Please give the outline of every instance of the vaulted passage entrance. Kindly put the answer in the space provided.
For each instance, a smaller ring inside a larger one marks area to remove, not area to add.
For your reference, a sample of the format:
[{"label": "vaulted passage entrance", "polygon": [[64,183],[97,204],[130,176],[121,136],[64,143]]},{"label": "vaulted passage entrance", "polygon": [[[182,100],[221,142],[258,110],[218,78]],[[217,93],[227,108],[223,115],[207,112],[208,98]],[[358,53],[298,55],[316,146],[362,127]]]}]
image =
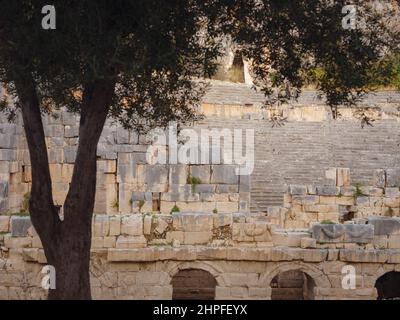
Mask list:
[{"label": "vaulted passage entrance", "polygon": [[392,271],[385,274],[378,278],[375,284],[378,294],[378,300],[389,299],[399,299],[400,301],[400,272],[396,272]]},{"label": "vaulted passage entrance", "polygon": [[298,270],[292,270],[290,271],[282,272],[275,276],[271,282],[271,286],[272,290],[271,297],[272,300],[314,300],[314,294],[315,282],[310,276],[303,272]]},{"label": "vaulted passage entrance", "polygon": [[171,283],[173,287],[173,300],[215,300],[215,290],[217,283],[214,277],[208,272],[203,270],[197,269],[188,269],[179,271],[172,279]]}]

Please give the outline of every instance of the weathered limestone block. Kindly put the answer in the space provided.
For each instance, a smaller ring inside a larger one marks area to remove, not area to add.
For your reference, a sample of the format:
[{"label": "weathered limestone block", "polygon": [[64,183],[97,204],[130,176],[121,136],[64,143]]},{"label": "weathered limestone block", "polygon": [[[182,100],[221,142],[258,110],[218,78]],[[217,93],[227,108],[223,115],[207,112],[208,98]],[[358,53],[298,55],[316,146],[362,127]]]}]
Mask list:
[{"label": "weathered limestone block", "polygon": [[358,262],[381,263],[385,263],[388,259],[388,252],[385,250],[363,250],[345,249],[341,249],[339,255],[340,261],[354,262]]},{"label": "weathered limestone block", "polygon": [[152,220],[153,220],[152,216],[149,215],[145,215],[143,219],[143,231],[144,235],[149,235],[151,234],[152,224]]},{"label": "weathered limestone block", "polygon": [[208,195],[210,194],[214,194],[216,191],[216,185],[214,184],[199,184],[197,185],[196,186],[195,191],[203,195],[204,194]]},{"label": "weathered limestone block", "polygon": [[386,186],[389,187],[400,187],[400,169],[387,169],[386,172]]},{"label": "weathered limestone block", "polygon": [[168,168],[163,165],[138,165],[138,183],[146,186],[146,191],[159,192],[166,192],[168,188]]},{"label": "weathered limestone block", "polygon": [[233,227],[232,232],[232,239],[239,242],[254,242],[252,241],[261,242],[271,242],[272,240],[271,229],[271,225],[267,223],[263,222],[257,222],[253,223],[233,223],[232,226]]},{"label": "weathered limestone block", "polygon": [[350,169],[348,168],[337,168],[337,173],[336,186],[341,187],[346,186],[350,186]]},{"label": "weathered limestone block", "polygon": [[335,186],[317,186],[317,194],[323,196],[335,196],[339,194],[340,190],[341,189]]},{"label": "weathered limestone block", "polygon": [[117,239],[116,244],[116,248],[121,249],[139,248],[143,248],[147,246],[147,242],[145,237],[142,235],[140,236],[119,236]]},{"label": "weathered limestone block", "polygon": [[398,198],[395,200],[399,201],[400,195],[400,189],[396,187],[394,188],[393,188],[387,187],[389,188],[385,188],[385,197],[390,198]]},{"label": "weathered limestone block", "polygon": [[229,214],[218,214],[213,216],[213,224],[214,228],[218,228],[222,227],[231,226],[233,222],[233,215],[228,213]]},{"label": "weathered limestone block", "polygon": [[216,188],[215,192],[218,194],[231,193],[235,193],[239,192],[239,188],[237,184],[232,184],[234,185],[228,184],[218,184],[217,186],[216,184]]},{"label": "weathered limestone block", "polygon": [[69,126],[71,125],[66,125],[65,128],[64,136],[67,138],[72,138],[79,137],[79,127],[77,125]]},{"label": "weathered limestone block", "polygon": [[235,184],[237,185],[239,180],[238,176],[235,171],[236,166],[234,165],[212,165],[211,183],[220,184],[231,184],[231,185]]},{"label": "weathered limestone block", "polygon": [[[64,159],[65,163],[71,163],[69,164],[75,163],[75,161],[77,153],[77,147],[75,146],[67,146],[63,148]],[[61,161],[59,162],[55,162],[57,163],[61,163]]]},{"label": "weathered limestone block", "polygon": [[312,234],[313,238],[317,240],[318,243],[369,243],[372,241],[374,233],[374,228],[372,225],[342,224],[316,224],[312,226]]},{"label": "weathered limestone block", "polygon": [[210,183],[211,175],[211,166],[209,165],[203,165],[193,166],[194,165],[190,166],[190,176],[193,177],[200,179],[201,183],[204,184],[208,184]]},{"label": "weathered limestone block", "polygon": [[136,191],[132,193],[132,198],[131,196],[132,201],[152,201],[152,193],[150,192],[136,192]]},{"label": "weathered limestone block", "polygon": [[9,216],[0,216],[0,233],[5,233],[9,232],[10,218]]},{"label": "weathered limestone block", "polygon": [[128,144],[130,140],[129,137],[129,131],[121,127],[118,127],[116,131],[116,140],[117,144]]},{"label": "weathered limestone block", "polygon": [[330,185],[336,186],[337,178],[337,169],[335,168],[329,168],[329,169],[325,171],[325,177],[327,181]]},{"label": "weathered limestone block", "polygon": [[133,186],[129,184],[125,184],[119,183],[118,188],[119,186],[118,199],[119,212],[126,214],[132,212],[132,208],[133,204],[131,199]]},{"label": "weathered limestone block", "polygon": [[382,169],[377,169],[379,170],[375,170],[373,174],[373,185],[376,187],[380,188],[384,188],[386,185],[386,171]]},{"label": "weathered limestone block", "polygon": [[312,248],[316,248],[316,239],[309,237],[305,237],[301,238],[301,245],[300,243],[301,248],[307,249]]},{"label": "weathered limestone block", "polygon": [[182,231],[169,231],[171,232],[167,232],[166,237],[166,241],[169,243],[173,243],[173,241],[178,241],[179,243],[183,243],[184,241],[184,232]]},{"label": "weathered limestone block", "polygon": [[154,229],[155,233],[161,235],[165,233],[170,226],[172,222],[172,219],[170,215],[166,216],[156,215],[154,218],[154,223],[155,227]]},{"label": "weathered limestone block", "polygon": [[205,213],[179,213],[173,215],[172,220],[173,218],[173,229],[177,231],[194,232],[208,232],[212,230],[213,224],[213,215]]},{"label": "weathered limestone block", "polygon": [[16,150],[6,149],[0,149],[0,161],[15,161],[17,158],[17,154]]},{"label": "weathered limestone block", "polygon": [[94,228],[94,233],[92,234],[96,237],[104,237],[109,235],[110,226],[109,217],[106,215],[95,215],[93,224]]},{"label": "weathered limestone block", "polygon": [[186,184],[189,172],[189,166],[185,165],[180,165],[176,164],[174,165],[170,165],[169,170],[169,183],[171,184],[175,184],[179,185],[182,184]]},{"label": "weathered limestone block", "polygon": [[121,226],[121,234],[126,235],[135,236],[139,236],[143,235],[143,220],[142,215],[128,215],[130,216],[126,216],[122,217]]},{"label": "weathered limestone block", "polygon": [[14,248],[18,249],[20,248],[31,247],[32,243],[32,238],[30,237],[25,236],[23,237],[14,237],[10,235],[5,235],[4,238],[4,244],[6,248],[10,248],[10,249]]},{"label": "weathered limestone block", "polygon": [[380,217],[368,217],[368,224],[373,225],[374,227],[374,233],[376,236],[391,235],[400,235],[400,218]]},{"label": "weathered limestone block", "polygon": [[110,217],[110,233],[109,231],[110,236],[119,236],[121,233],[121,218],[117,216],[113,217]]},{"label": "weathered limestone block", "polygon": [[32,225],[31,221],[29,216],[11,216],[10,222],[10,226],[11,236],[14,237],[24,237],[28,236],[28,230]]},{"label": "weathered limestone block", "polygon": [[240,179],[239,184],[239,191],[242,192],[250,192],[251,190],[251,175],[243,175],[238,179]]},{"label": "weathered limestone block", "polygon": [[136,184],[137,182],[137,159],[135,158],[135,154],[131,153],[118,153],[117,176],[117,182],[123,184]]},{"label": "weathered limestone block", "polygon": [[301,185],[290,185],[288,188],[288,192],[293,195],[306,195],[307,193],[307,186]]},{"label": "weathered limestone block", "polygon": [[217,202],[216,204],[216,208],[219,213],[230,213],[237,212],[239,211],[239,207],[237,202]]},{"label": "weathered limestone block", "polygon": [[184,244],[189,245],[196,245],[207,244],[211,241],[212,237],[212,232],[210,231],[202,231],[198,232],[183,232]]},{"label": "weathered limestone block", "polygon": [[388,238],[388,248],[391,249],[400,249],[400,235],[390,235]]}]

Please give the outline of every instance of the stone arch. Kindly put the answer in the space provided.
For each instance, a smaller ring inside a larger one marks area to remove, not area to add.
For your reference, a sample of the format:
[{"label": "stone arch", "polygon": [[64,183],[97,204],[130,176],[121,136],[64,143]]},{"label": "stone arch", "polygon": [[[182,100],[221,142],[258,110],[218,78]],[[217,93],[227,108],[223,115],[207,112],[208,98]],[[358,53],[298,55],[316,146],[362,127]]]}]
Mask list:
[{"label": "stone arch", "polygon": [[[275,277],[282,273],[290,271],[300,271],[310,278],[314,283],[316,288],[330,288],[331,284],[327,276],[319,269],[315,266],[300,262],[287,262],[283,263],[280,263],[274,267],[271,271],[265,274],[261,277],[260,282],[264,285],[269,289],[268,291],[271,296],[272,290],[271,283]],[[315,295],[314,299],[318,299],[318,295]]]},{"label": "stone arch", "polygon": [[225,281],[221,275],[223,271],[210,264],[211,263],[194,261],[192,262],[186,262],[174,264],[167,272],[168,272],[172,289],[172,299],[179,300],[193,299],[210,300],[214,300],[216,297],[216,290],[218,286],[225,285]]},{"label": "stone arch", "polygon": [[170,267],[167,271],[169,275],[168,283],[170,283],[174,275],[176,275],[180,270],[193,269],[197,269],[209,272],[215,279],[217,283],[217,286],[222,286],[222,287],[226,286],[226,282],[223,276],[223,270],[210,263],[199,261],[193,261],[191,262],[187,262],[177,263]]},{"label": "stone arch", "polygon": [[180,270],[173,276],[171,281],[172,291],[172,300],[215,300],[216,296],[216,290],[217,282],[215,278],[207,271],[200,269],[183,269],[185,270]]}]

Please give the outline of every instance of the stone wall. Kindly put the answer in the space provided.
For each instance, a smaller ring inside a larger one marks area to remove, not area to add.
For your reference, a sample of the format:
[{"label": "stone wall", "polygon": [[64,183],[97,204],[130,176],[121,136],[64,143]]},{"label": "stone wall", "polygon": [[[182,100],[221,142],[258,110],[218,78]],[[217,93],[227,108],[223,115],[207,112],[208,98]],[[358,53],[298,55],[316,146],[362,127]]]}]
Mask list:
[{"label": "stone wall", "polygon": [[[271,283],[278,274],[292,270],[301,271],[315,283],[312,294],[315,299],[377,299],[375,283],[380,276],[391,271],[400,271],[400,218],[370,217],[367,224],[355,221],[351,224],[316,224],[308,230],[283,230],[269,221],[268,217],[260,214],[236,214],[176,213],[171,216],[132,214],[124,216],[95,216],[93,223],[92,256],[90,269],[93,295],[95,299],[171,299],[173,295],[173,280],[180,270],[205,270],[216,280],[215,299],[271,299]],[[46,293],[40,286],[44,275],[41,271],[46,261],[40,242],[27,217],[11,216],[2,216],[0,220],[1,233],[0,260],[0,299],[35,299],[44,298]],[[356,272],[356,288],[349,290],[342,288],[343,268],[346,264],[354,267]]]},{"label": "stone wall", "polygon": [[316,223],[321,222],[345,223],[354,219],[362,221],[371,216],[400,217],[400,169],[376,170],[373,175],[374,179],[372,186],[351,184],[350,170],[347,168],[332,168],[326,172],[326,181],[331,184],[319,185],[290,185],[287,192],[284,196],[284,208],[272,207],[269,209],[271,218],[278,222],[286,228],[306,228],[311,226]]},{"label": "stone wall", "polygon": [[[399,206],[400,184],[398,180],[399,169],[378,170],[375,174],[375,187],[350,186],[350,169],[342,168],[332,168],[325,174],[331,185],[317,186],[290,185],[285,196],[285,207],[271,207],[267,213],[210,213],[200,212],[164,214],[156,213],[137,213],[109,215],[95,215],[93,219],[91,273],[92,292],[95,299],[168,299],[190,295],[214,295],[215,299],[281,299],[284,292],[298,298],[303,291],[304,299],[376,299],[378,294],[375,287],[377,279],[389,272],[400,272],[400,214],[385,214],[384,206],[390,204],[396,213]],[[43,276],[41,271],[46,261],[40,240],[31,224],[29,216],[13,215],[1,215],[0,220],[0,299],[32,299],[45,298],[46,292],[40,287]],[[202,270],[209,273],[206,288],[202,287],[202,281],[193,282],[190,286],[179,286],[182,281],[173,277],[182,270],[190,271]],[[307,286],[301,290],[297,286],[287,288],[289,281],[282,281],[283,288],[275,291],[276,279],[285,279],[287,270],[304,276]],[[352,289],[342,288],[344,266],[351,266],[356,272],[356,287]],[[347,212],[340,210],[342,205],[353,210]],[[215,278],[215,288],[210,287],[211,277]],[[378,197],[380,206],[376,206]]]},{"label": "stone wall", "polygon": [[[173,208],[182,212],[188,211],[211,212],[244,212],[249,210],[250,195],[249,190],[249,176],[236,176],[235,165],[213,164],[168,164],[168,147],[166,156],[167,164],[149,164],[147,154],[151,141],[151,136],[135,134],[124,129],[108,120],[98,146],[96,202],[94,212],[102,214],[125,214],[139,212],[155,212],[170,213]],[[16,213],[27,210],[31,180],[31,169],[28,150],[20,119],[14,124],[7,123],[3,117],[0,121],[0,213]],[[62,207],[68,191],[77,150],[79,121],[77,117],[67,112],[63,111],[56,114],[56,118],[49,116],[43,116],[55,202]]]}]

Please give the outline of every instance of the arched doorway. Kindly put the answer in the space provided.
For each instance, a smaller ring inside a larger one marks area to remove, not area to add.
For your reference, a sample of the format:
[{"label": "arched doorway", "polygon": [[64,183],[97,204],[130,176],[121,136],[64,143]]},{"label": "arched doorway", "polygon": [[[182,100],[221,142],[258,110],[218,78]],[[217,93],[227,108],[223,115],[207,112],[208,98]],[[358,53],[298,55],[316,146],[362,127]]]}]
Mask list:
[{"label": "arched doorway", "polygon": [[214,277],[209,272],[199,269],[184,269],[186,270],[181,270],[176,274],[172,278],[171,284],[173,288],[173,293],[172,300],[215,300],[215,290],[217,283]]},{"label": "arched doorway", "polygon": [[271,300],[314,300],[314,294],[315,282],[310,276],[303,272],[299,270],[289,270],[278,274],[273,278],[270,285],[272,290],[271,293]]},{"label": "arched doorway", "polygon": [[375,288],[377,289],[378,296],[377,300],[392,299],[399,299],[400,301],[400,272],[396,272],[392,271],[392,272],[385,273],[385,274],[378,278],[375,284]]}]

